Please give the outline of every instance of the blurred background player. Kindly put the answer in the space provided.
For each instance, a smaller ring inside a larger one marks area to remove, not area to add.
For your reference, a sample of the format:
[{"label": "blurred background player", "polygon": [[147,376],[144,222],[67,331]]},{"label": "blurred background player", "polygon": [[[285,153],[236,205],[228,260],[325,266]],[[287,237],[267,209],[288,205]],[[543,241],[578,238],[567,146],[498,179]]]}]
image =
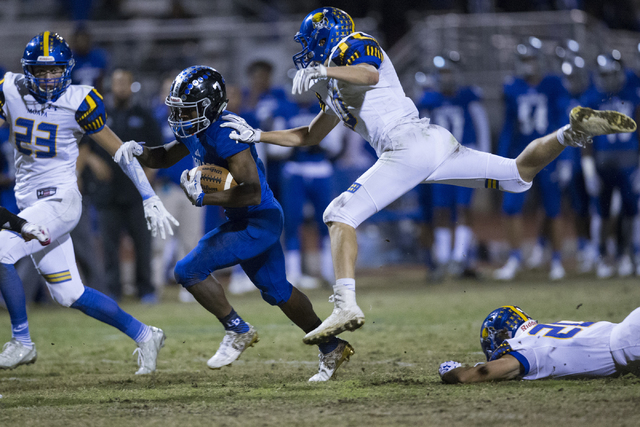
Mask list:
[{"label": "blurred background player", "polygon": [[[632,235],[633,219],[638,213],[638,192],[640,181],[638,170],[639,163],[638,132],[595,137],[582,161],[587,188],[593,196],[597,196],[599,201],[599,212],[602,219],[602,224],[599,242],[600,259],[598,263],[596,273],[599,278],[609,278],[617,272],[621,276],[627,276],[633,273],[634,269],[631,257],[639,248],[632,248]],[[614,51],[597,55],[597,67],[594,76],[594,85],[583,95],[582,104],[592,108],[604,108],[621,112],[632,117],[637,117],[640,101],[636,87],[627,77],[627,71],[624,67],[619,52]],[[621,207],[618,233],[614,233],[616,222],[611,219],[612,194],[616,188],[621,195]],[[612,260],[607,251],[607,237],[612,234],[617,234],[620,240],[616,246],[616,252]]]},{"label": "blurred background player", "polygon": [[[135,186],[119,166],[111,160],[111,156],[96,143],[90,142],[91,151],[109,166],[110,172],[108,178],[93,186],[91,197],[98,213],[99,226],[101,230],[104,259],[106,288],[109,295],[117,301],[121,299],[123,289],[121,275],[122,238],[125,233],[131,238],[135,255],[135,273],[133,283],[137,293],[137,298],[143,303],[155,304],[158,300],[151,278],[151,235],[146,231],[145,215],[140,194]],[[134,82],[133,74],[127,70],[118,68],[111,75],[111,88],[112,102],[107,102],[107,125],[118,135],[125,140],[143,141],[151,147],[162,145],[162,136],[158,125],[150,111],[134,101],[131,87]]]},{"label": "blurred background player", "polygon": [[564,321],[543,324],[534,320],[517,306],[502,306],[489,314],[482,324],[480,340],[487,363],[478,363],[473,367],[464,367],[454,360],[440,364],[439,373],[445,383],[473,383],[477,382],[520,379],[531,380],[550,378],[593,378],[632,373],[639,374],[638,363],[640,359],[640,308],[635,309],[619,324],[603,321],[598,322]]},{"label": "blurred background player", "polygon": [[[563,189],[568,196],[574,215],[572,222],[576,236],[576,272],[581,273],[587,273],[592,271],[597,261],[598,235],[591,235],[591,199],[586,189],[581,160],[586,151],[571,147],[564,151],[569,155],[569,159],[563,159],[561,164],[565,165],[568,160],[570,169],[570,176]],[[561,99],[561,110],[563,114],[564,123],[569,123],[570,111],[575,107],[581,105],[580,100],[591,84],[586,62],[580,53],[580,45],[574,40],[570,39],[565,41],[564,45],[555,50],[560,60],[560,67],[563,85],[567,91],[565,97]],[[567,178],[562,177],[559,182],[566,182]],[[564,168],[559,168],[562,173],[566,172]]]},{"label": "blurred background player", "polygon": [[[332,283],[334,279],[328,230],[322,219],[323,212],[334,197],[333,182],[334,169],[333,160],[342,152],[346,130],[342,127],[336,127],[319,145],[311,147],[302,147],[294,148],[273,146],[290,152],[282,169],[280,185],[281,191],[281,202],[285,218],[284,239],[287,278],[294,286],[304,289],[317,288],[320,284],[320,279],[309,274],[310,267],[305,268],[305,260],[311,262],[311,252],[319,253],[320,277],[327,283]],[[279,116],[274,119],[274,129],[284,129],[307,125],[313,120],[320,110],[317,97],[312,93],[306,93],[294,97],[288,117]],[[304,250],[302,243],[303,225],[310,207],[314,213],[307,215],[315,227],[318,251],[312,251],[313,245],[307,240],[313,240],[313,235],[307,231],[304,244],[309,250]]]},{"label": "blurred background player", "polygon": [[[553,75],[543,75],[542,52],[542,42],[534,37],[529,37],[526,42],[516,45],[516,56],[518,75],[508,79],[504,87],[505,109],[505,119],[497,150],[499,156],[511,158],[518,156],[532,139],[538,138],[560,127],[562,114],[559,110],[559,100],[565,92],[560,77]],[[556,171],[558,158],[546,166],[536,177],[535,184],[539,189],[548,224],[552,250],[552,257],[549,276],[550,280],[560,280],[566,275],[561,261],[562,227],[560,218],[561,192]],[[522,211],[528,193],[505,193],[503,195],[503,206],[505,228],[511,249],[510,255],[505,265],[493,273],[493,277],[498,280],[513,280],[522,267],[522,245],[524,238],[524,221]],[[542,260],[532,260],[532,267],[539,265]],[[531,255],[541,258],[542,254],[539,250]]]},{"label": "blurred background player", "polygon": [[[472,86],[460,86],[459,81],[460,54],[455,51],[449,51],[432,59],[436,77],[436,90],[426,90],[417,106],[422,116],[430,118],[432,123],[437,124],[449,130],[459,143],[467,147],[486,152],[490,152],[490,131],[487,113],[482,102],[482,95],[479,88]],[[466,270],[467,274],[475,276],[470,261],[470,249],[473,237],[471,207],[474,189],[434,183],[431,187],[434,222],[434,259],[436,267],[432,277],[435,281],[443,278],[446,268],[453,277],[461,277]]]},{"label": "blurred background player", "polygon": [[[40,274],[45,278],[52,297],[62,306],[74,308],[123,332],[137,343],[139,369],[135,374],[148,374],[155,371],[158,352],[164,343],[165,336],[161,329],[145,325],[121,309],[114,300],[95,290],[84,286],[78,272],[69,233],[76,225],[81,215],[81,196],[78,190],[75,167],[78,151],[78,138],[86,132],[110,154],[115,154],[122,142],[105,123],[106,117],[101,95],[93,87],[71,85],[70,73],[74,64],[71,50],[65,40],[57,34],[46,31],[34,37],[26,46],[22,60],[24,74],[6,73],[0,84],[0,118],[11,126],[16,172],[15,193],[21,217],[48,229],[51,235],[51,244],[45,247],[18,239],[9,231],[0,231],[0,290],[7,306],[12,328],[12,338],[3,348],[0,358],[0,368],[9,369],[35,362],[38,354],[30,336],[23,285],[13,265],[20,259],[30,255]],[[143,196],[144,213],[153,234],[170,232],[169,220],[175,222],[153,191],[139,164],[122,165]]]}]

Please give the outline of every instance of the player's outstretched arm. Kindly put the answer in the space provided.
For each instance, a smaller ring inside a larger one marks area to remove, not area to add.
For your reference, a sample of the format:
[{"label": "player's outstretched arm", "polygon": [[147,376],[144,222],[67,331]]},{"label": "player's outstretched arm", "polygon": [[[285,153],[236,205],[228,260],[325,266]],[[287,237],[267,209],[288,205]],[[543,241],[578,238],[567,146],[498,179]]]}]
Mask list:
[{"label": "player's outstretched arm", "polygon": [[253,129],[243,120],[237,116],[231,115],[221,116],[225,122],[220,127],[228,127],[234,130],[230,135],[230,138],[243,143],[263,142],[288,147],[294,147],[318,145],[339,122],[339,117],[320,112],[314,119],[309,126],[305,126],[291,129],[275,131],[263,132]]},{"label": "player's outstretched arm", "polygon": [[[515,379],[521,374],[521,364],[516,358],[510,355],[505,355],[499,359],[471,367],[464,367],[456,362],[446,362],[441,365],[439,372],[443,382],[452,384],[461,383],[472,383]],[[454,367],[456,363],[459,367]]]},{"label": "player's outstretched arm", "polygon": [[[122,170],[132,181],[142,196],[145,215],[148,228],[154,237],[159,234],[164,240],[166,237],[166,232],[173,236],[172,223],[179,227],[179,222],[166,210],[163,204],[151,186],[146,175],[139,162],[134,159],[128,164],[123,155],[118,163]],[[96,142],[113,157],[122,145],[122,141],[108,126],[104,126],[104,128],[97,132],[90,135],[92,139]]]},{"label": "player's outstretched arm", "polygon": [[115,162],[119,163],[124,160],[126,163],[130,163],[136,157],[140,163],[146,167],[156,169],[167,168],[172,166],[185,157],[190,154],[188,148],[177,141],[172,142],[159,147],[148,148],[135,141],[129,141],[122,144],[118,149],[113,157]]}]

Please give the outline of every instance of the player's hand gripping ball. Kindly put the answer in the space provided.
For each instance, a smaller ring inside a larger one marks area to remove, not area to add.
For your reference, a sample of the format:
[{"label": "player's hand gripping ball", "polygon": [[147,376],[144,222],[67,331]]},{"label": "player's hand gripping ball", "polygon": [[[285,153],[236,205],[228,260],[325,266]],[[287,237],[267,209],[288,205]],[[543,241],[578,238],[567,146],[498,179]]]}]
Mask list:
[{"label": "player's hand gripping ball", "polygon": [[199,166],[188,171],[184,171],[181,177],[181,186],[190,200],[197,206],[202,206],[203,199],[205,194],[223,191],[238,185],[229,171],[223,167],[208,164]]}]

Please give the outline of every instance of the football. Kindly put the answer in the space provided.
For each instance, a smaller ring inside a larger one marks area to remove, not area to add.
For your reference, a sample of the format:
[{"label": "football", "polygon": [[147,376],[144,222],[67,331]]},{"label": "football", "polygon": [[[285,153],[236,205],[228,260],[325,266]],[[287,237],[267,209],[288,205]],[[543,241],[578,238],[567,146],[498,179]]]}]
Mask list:
[{"label": "football", "polygon": [[196,167],[190,170],[188,174],[189,180],[199,171],[201,171],[201,176],[200,183],[204,193],[212,193],[226,190],[237,185],[237,184],[230,172],[223,167],[211,164],[207,164]]}]

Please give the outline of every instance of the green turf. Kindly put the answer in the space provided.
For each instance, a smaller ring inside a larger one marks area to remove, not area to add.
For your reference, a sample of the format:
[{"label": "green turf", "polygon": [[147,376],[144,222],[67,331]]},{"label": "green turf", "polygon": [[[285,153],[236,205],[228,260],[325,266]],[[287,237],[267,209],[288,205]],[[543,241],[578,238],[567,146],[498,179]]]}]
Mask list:
[{"label": "green turf", "polygon": [[[356,355],[340,368],[336,380],[315,385],[307,382],[317,369],[317,349],[301,344],[302,333],[276,308],[270,307],[255,294],[230,298],[235,309],[259,330],[261,341],[231,367],[218,371],[207,370],[206,364],[222,337],[222,329],[216,320],[197,305],[178,303],[176,289],[167,289],[161,305],[150,307],[124,303],[124,308],[147,323],[163,328],[168,336],[155,375],[142,377],[132,375],[138,367],[131,353],[136,345],[118,332],[75,311],[56,307],[32,307],[29,312],[32,335],[38,347],[38,363],[0,372],[0,426],[103,426],[126,425],[144,426],[251,425],[382,426],[393,425],[494,426],[508,424],[522,426],[634,426],[640,424],[640,379],[630,376],[612,379],[494,383],[464,386],[442,385],[436,372],[440,362],[453,359],[470,364],[482,360],[478,338],[480,321],[493,309],[502,304],[517,304],[538,320],[607,320],[618,322],[640,304],[640,286],[637,280],[600,281],[574,278],[560,284],[548,284],[543,277],[534,275],[518,283],[460,282],[429,286],[423,283],[421,270],[398,269],[360,278],[357,297],[368,321],[360,331],[342,334],[355,347]],[[329,290],[307,292],[322,319],[333,309],[327,301]],[[0,310],[0,343],[9,339],[9,314]]]}]

